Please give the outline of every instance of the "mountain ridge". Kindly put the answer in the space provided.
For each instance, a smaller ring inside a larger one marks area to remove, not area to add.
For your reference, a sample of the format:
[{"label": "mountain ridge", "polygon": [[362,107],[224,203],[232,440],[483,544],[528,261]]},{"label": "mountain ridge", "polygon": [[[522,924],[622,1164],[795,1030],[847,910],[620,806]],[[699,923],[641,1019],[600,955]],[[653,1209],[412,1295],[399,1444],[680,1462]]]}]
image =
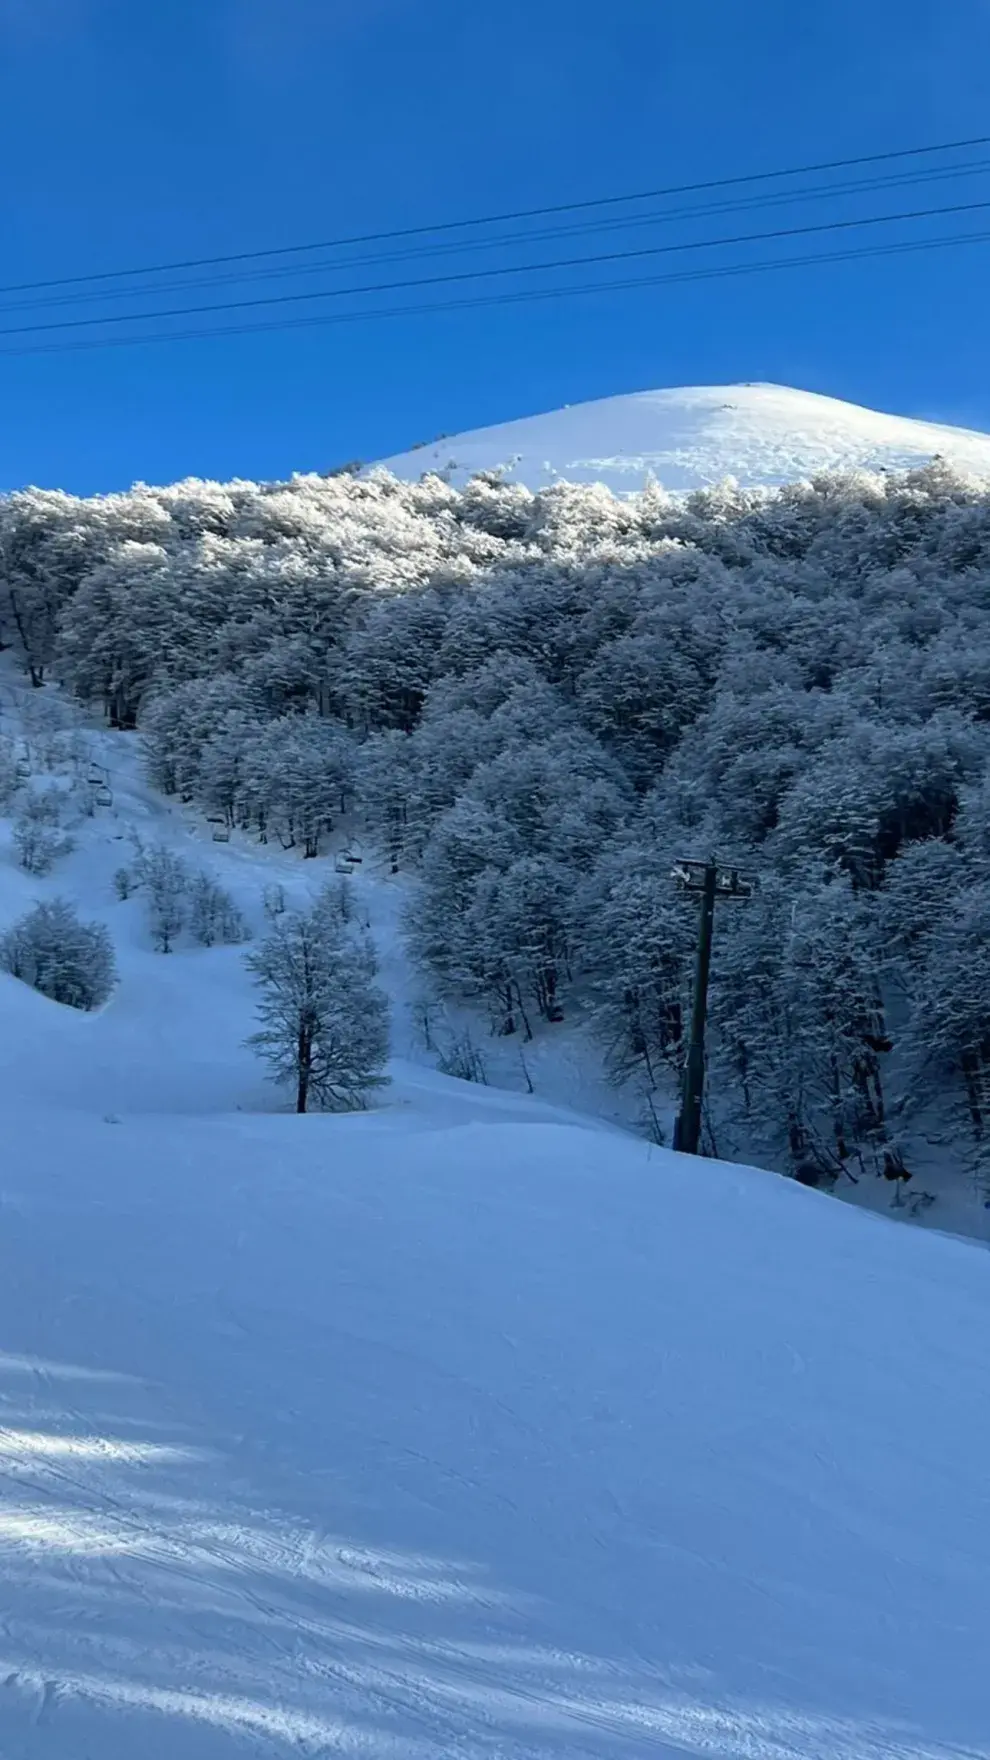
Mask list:
[{"label": "mountain ridge", "polygon": [[682,494],[734,477],[745,487],[781,485],[829,470],[895,471],[918,467],[940,454],[961,471],[990,478],[990,435],[979,431],[880,412],[817,393],[767,383],[749,382],[731,385],[675,387],[604,398],[442,438],[377,462],[404,480],[415,480],[427,471],[441,472],[458,486],[480,471],[497,469],[535,491],[558,481],[601,483],[620,495],[636,492],[652,478],[669,491]]}]

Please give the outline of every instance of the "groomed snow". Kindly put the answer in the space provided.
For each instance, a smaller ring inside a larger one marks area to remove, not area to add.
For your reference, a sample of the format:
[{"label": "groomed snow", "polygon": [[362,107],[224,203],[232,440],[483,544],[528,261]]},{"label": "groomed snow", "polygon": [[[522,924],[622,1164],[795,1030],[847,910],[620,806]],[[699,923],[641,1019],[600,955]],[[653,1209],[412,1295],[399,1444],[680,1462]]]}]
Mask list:
[{"label": "groomed snow", "polygon": [[741,384],[648,391],[594,401],[447,438],[379,462],[402,479],[415,480],[426,470],[450,470],[450,481],[461,484],[478,471],[505,466],[508,476],[535,490],[559,480],[604,484],[619,494],[641,489],[649,473],[670,492],[688,491],[733,477],[744,486],[783,484],[829,470],[900,470],[922,465],[939,453],[964,472],[990,477],[990,435],[886,414],[820,395],[775,385]]},{"label": "groomed snow", "polygon": [[0,928],[37,897],[65,893],[112,926],[123,982],[102,1014],[78,1017],[0,975],[0,1571],[0,1755],[5,1760],[285,1760],[343,1755],[406,1760],[650,1760],[693,1754],[735,1760],[985,1760],[990,1753],[989,1284],[984,1250],[868,1217],[765,1173],[680,1158],[535,1099],[461,1084],[401,1060],[379,1111],[345,1118],[287,1116],[244,1044],[251,994],[236,948],[151,953],[138,900],[117,903],[110,882],[135,826],[210,864],[259,927],[261,886],[277,878],[303,892],[326,866],[205,838],[202,823],[143,788],[133,737],[99,737],[115,800],[81,831],[78,851],[45,881],[23,876],[0,841]]}]

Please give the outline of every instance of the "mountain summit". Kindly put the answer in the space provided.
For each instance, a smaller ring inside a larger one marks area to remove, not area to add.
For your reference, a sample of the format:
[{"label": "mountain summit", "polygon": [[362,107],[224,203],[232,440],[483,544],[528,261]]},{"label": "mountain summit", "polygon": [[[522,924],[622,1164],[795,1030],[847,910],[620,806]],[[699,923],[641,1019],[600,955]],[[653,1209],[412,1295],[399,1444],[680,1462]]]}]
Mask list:
[{"label": "mountain summit", "polygon": [[689,491],[733,476],[745,486],[782,484],[829,470],[900,470],[922,465],[939,453],[961,470],[990,477],[990,434],[886,414],[817,394],[763,383],[648,391],[593,401],[443,439],[380,462],[402,479],[416,479],[427,470],[444,471],[458,485],[480,471],[503,466],[511,477],[535,490],[558,480],[586,483],[601,482],[619,494],[641,489],[650,473],[670,491]]}]

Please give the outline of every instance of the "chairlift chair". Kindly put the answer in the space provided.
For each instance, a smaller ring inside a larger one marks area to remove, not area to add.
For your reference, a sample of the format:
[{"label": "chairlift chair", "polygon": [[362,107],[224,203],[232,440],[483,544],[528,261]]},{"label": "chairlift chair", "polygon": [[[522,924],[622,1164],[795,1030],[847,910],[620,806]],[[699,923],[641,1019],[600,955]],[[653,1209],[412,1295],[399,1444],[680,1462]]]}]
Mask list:
[{"label": "chairlift chair", "polygon": [[94,796],[95,804],[102,807],[111,807],[113,804],[113,793],[107,784],[102,784],[96,790]]}]

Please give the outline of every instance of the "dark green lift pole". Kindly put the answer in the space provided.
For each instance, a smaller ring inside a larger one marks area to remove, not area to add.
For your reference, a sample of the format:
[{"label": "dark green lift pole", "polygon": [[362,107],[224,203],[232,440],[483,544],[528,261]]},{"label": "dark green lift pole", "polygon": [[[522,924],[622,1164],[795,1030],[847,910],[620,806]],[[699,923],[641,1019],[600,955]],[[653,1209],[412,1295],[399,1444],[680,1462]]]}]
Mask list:
[{"label": "dark green lift pole", "polygon": [[742,879],[737,869],[721,869],[714,857],[705,862],[683,861],[674,869],[673,876],[685,892],[700,893],[700,911],[695,983],[681,1107],[675,1126],[673,1147],[683,1153],[697,1154],[700,1146],[705,1072],[705,1035],[716,898],[721,897],[740,899],[751,895],[753,882]]},{"label": "dark green lift pole", "polygon": [[714,860],[705,865],[701,901],[695,983],[681,1110],[677,1134],[677,1146],[682,1153],[697,1154],[700,1142],[705,1068],[705,1034],[717,880],[717,867]]}]

